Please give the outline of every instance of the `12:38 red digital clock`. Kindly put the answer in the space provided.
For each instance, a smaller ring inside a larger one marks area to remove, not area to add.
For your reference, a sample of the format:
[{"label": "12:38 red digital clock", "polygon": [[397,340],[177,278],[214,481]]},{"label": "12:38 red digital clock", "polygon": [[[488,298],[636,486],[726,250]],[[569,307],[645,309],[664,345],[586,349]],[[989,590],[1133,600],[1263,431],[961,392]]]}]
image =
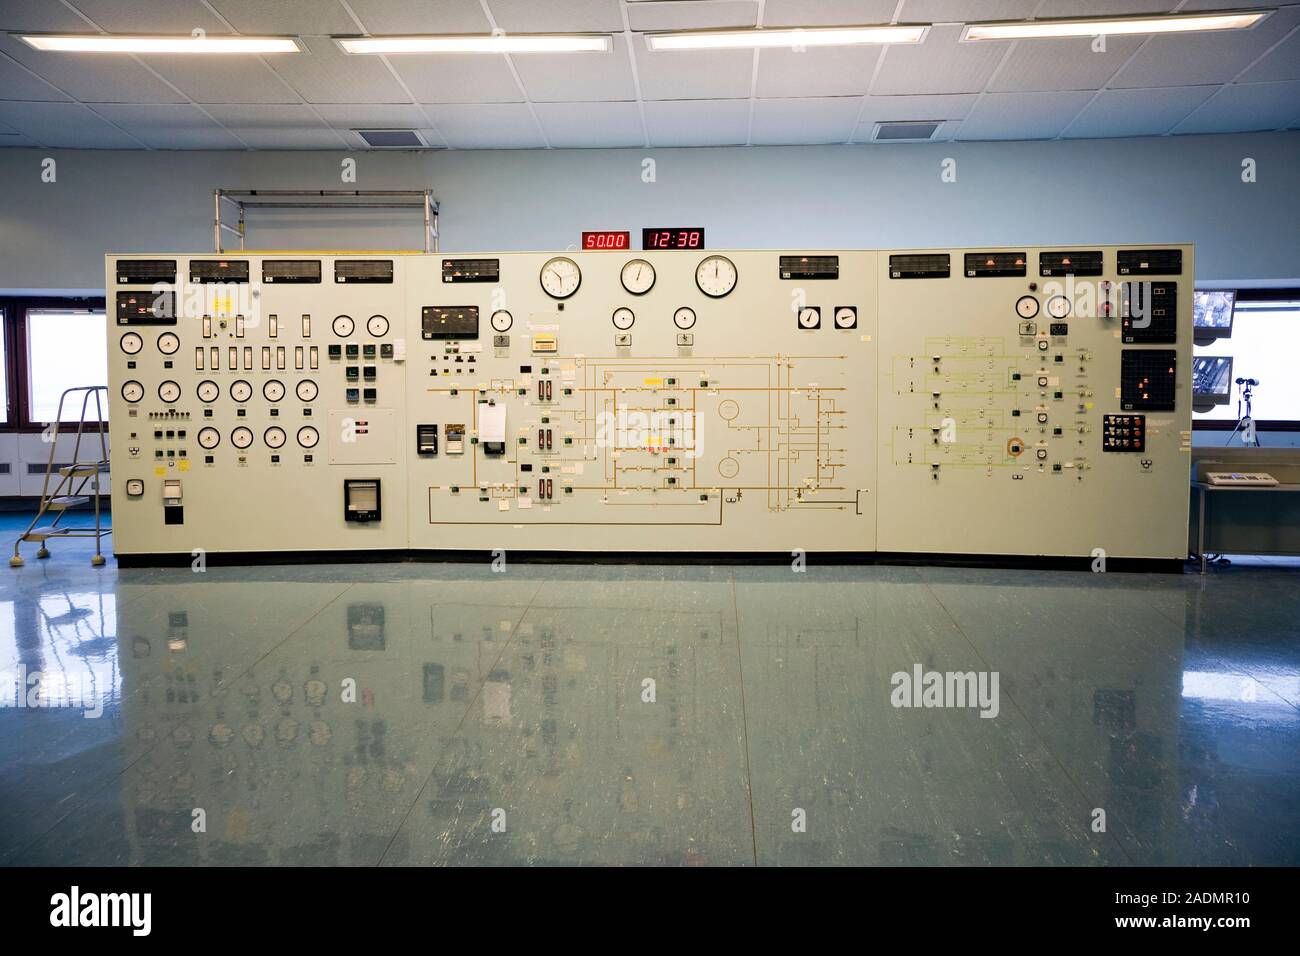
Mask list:
[{"label": "12:38 red digital clock", "polygon": [[581,236],[581,249],[586,250],[628,250],[630,246],[630,232],[624,231],[582,231]]},{"label": "12:38 red digital clock", "polygon": [[704,249],[704,229],[693,227],[673,227],[671,228],[646,228],[642,230],[643,234],[642,249],[647,250],[690,249]]}]

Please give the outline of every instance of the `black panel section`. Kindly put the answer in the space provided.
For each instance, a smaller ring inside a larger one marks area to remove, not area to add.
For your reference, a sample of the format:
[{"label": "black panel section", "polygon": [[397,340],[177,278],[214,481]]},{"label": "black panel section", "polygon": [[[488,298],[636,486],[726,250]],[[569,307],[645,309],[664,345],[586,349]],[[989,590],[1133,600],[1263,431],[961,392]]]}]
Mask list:
[{"label": "black panel section", "polygon": [[1117,252],[1117,270],[1120,275],[1178,275],[1182,273],[1182,251],[1178,249],[1151,249],[1149,250],[1121,250]]},{"label": "black panel section", "polygon": [[803,256],[795,255],[781,255],[779,262],[780,278],[784,280],[830,280],[839,278],[839,263],[838,256],[814,255]]},{"label": "black panel section", "polygon": [[417,424],[417,455],[438,455],[438,424]]},{"label": "black panel section", "polygon": [[116,281],[120,284],[138,284],[175,283],[177,279],[177,260],[142,259],[140,260],[119,260],[116,264]]},{"label": "black panel section", "polygon": [[1099,276],[1103,274],[1103,253],[1099,250],[1085,251],[1041,252],[1039,258],[1039,271],[1041,276],[1046,277],[1070,275],[1081,276]]},{"label": "black panel section", "polygon": [[1121,306],[1122,336],[1125,343],[1171,344],[1177,341],[1177,287],[1175,282],[1145,281],[1121,283]]},{"label": "black panel section", "polygon": [[1121,408],[1126,411],[1171,411],[1175,409],[1176,368],[1177,354],[1174,350],[1150,350],[1124,349],[1122,353],[1121,376]]},{"label": "black panel section", "polygon": [[475,283],[500,281],[499,259],[443,259],[442,264],[442,282],[447,283]]},{"label": "black panel section", "polygon": [[377,478],[372,479],[343,479],[344,515],[346,521],[359,522],[369,522],[381,520],[381,481]]},{"label": "black panel section", "polygon": [[245,260],[219,259],[207,260],[191,259],[189,263],[189,281],[193,284],[222,283],[247,283],[250,277],[249,262]]},{"label": "black panel section", "polygon": [[157,293],[150,291],[117,291],[116,296],[116,319],[118,325],[176,325],[176,293],[172,291]]},{"label": "black panel section", "polygon": [[455,306],[451,307],[425,306],[422,310],[422,339],[477,339],[479,335],[479,311],[477,306]]},{"label": "black panel section", "polygon": [[1145,415],[1118,415],[1108,414],[1103,416],[1102,452],[1115,452],[1124,453],[1145,451]]},{"label": "black panel section", "polygon": [[394,280],[394,264],[392,259],[377,259],[375,260],[336,260],[334,264],[335,283],[391,284]]},{"label": "black panel section", "polygon": [[978,252],[976,253],[966,253],[964,259],[964,269],[966,277],[1022,277],[1026,275],[1026,252]]},{"label": "black panel section", "polygon": [[281,284],[313,284],[321,282],[321,260],[264,260],[262,266],[263,282]]},{"label": "black panel section", "polygon": [[946,253],[938,254],[903,254],[891,255],[889,259],[889,274],[891,279],[949,278],[950,274],[950,255]]}]

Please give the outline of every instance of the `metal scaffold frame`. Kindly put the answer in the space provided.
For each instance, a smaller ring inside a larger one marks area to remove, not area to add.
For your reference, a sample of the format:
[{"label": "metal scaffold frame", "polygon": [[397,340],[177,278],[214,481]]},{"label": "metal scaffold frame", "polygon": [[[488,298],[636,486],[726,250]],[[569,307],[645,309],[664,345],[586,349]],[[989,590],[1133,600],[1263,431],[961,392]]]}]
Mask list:
[{"label": "metal scaffold frame", "polygon": [[[219,254],[228,251],[223,246],[223,234],[228,233],[238,237],[240,252],[245,250],[246,228],[246,213],[249,208],[304,209],[336,209],[343,208],[366,209],[423,209],[423,248],[408,251],[438,252],[438,226],[439,204],[433,197],[431,190],[320,190],[260,189],[218,189],[214,191],[214,251]],[[223,220],[223,203],[234,206],[238,213],[237,226]]]}]

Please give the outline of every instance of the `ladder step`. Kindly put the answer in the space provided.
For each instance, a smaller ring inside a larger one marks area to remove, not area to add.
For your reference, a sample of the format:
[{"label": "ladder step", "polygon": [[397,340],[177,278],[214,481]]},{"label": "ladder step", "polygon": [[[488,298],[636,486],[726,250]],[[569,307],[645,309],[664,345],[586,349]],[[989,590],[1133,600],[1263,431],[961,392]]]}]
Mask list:
[{"label": "ladder step", "polygon": [[36,529],[25,534],[21,537],[21,541],[42,542],[50,538],[65,536],[69,529]]},{"label": "ladder step", "polygon": [[76,495],[70,495],[68,496],[58,496],[50,499],[46,506],[48,510],[62,510],[84,504],[89,502],[90,498],[86,496]]},{"label": "ladder step", "polygon": [[93,476],[101,472],[103,468],[107,467],[108,462],[84,462],[58,468],[58,474],[62,476],[81,477],[86,477]]}]

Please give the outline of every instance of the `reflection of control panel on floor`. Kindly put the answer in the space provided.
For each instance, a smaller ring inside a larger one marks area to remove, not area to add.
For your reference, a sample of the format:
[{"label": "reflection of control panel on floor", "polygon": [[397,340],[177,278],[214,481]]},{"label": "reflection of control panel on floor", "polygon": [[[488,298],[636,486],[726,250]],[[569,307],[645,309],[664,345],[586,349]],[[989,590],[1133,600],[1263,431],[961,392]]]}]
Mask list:
[{"label": "reflection of control panel on floor", "polygon": [[109,257],[113,415],[119,461],[113,463],[118,554],[359,549],[911,552],[1179,556],[1186,535],[1185,476],[1189,411],[1191,247],[921,251],[716,251],[698,248],[449,255],[147,256]]}]

